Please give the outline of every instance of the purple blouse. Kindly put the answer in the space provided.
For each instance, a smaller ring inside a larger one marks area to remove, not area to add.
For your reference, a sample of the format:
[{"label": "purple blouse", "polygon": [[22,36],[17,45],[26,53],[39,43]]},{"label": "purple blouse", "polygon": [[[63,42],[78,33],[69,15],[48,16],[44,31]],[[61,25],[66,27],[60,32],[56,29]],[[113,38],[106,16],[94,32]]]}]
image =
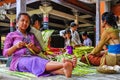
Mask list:
[{"label": "purple blouse", "polygon": [[[12,32],[8,33],[8,35],[6,37],[4,45],[3,54],[5,57],[8,57],[8,53],[7,53],[9,48],[16,44],[17,43],[23,40],[24,38],[25,37],[21,35],[19,31],[14,31],[16,32]],[[17,49],[12,55],[12,60],[10,66],[10,70],[14,70],[12,71],[17,70],[17,65],[18,61],[20,58],[21,57],[26,54],[27,48],[25,47],[23,48]],[[30,37],[30,42],[31,42],[40,49],[41,49],[39,43],[35,37],[34,34],[30,33],[28,35],[29,39]]]}]

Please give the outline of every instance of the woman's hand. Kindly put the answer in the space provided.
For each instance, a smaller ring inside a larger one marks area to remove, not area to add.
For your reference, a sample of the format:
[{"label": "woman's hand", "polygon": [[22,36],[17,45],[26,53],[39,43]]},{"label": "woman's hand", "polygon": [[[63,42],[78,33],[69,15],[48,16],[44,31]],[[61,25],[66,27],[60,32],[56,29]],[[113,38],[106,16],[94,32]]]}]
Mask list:
[{"label": "woman's hand", "polygon": [[15,46],[17,47],[15,48],[20,48],[25,47],[25,45],[26,43],[22,41],[18,42]]},{"label": "woman's hand", "polygon": [[27,44],[26,43],[26,47],[28,47],[28,48],[33,50],[35,54],[36,52],[38,54],[39,53],[41,49],[40,49],[37,47],[31,42]]},{"label": "woman's hand", "polygon": [[8,56],[11,56],[17,49],[25,47],[25,45],[26,43],[21,41],[17,43],[8,49],[7,54],[8,52]]},{"label": "woman's hand", "polygon": [[34,49],[35,45],[31,42],[28,44],[27,45],[28,47],[32,49]]}]

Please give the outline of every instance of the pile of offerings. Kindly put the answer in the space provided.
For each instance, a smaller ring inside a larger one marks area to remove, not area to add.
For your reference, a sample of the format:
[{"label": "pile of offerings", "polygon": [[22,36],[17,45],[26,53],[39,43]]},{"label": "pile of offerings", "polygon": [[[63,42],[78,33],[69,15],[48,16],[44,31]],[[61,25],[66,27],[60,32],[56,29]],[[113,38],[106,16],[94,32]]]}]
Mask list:
[{"label": "pile of offerings", "polygon": [[90,46],[80,46],[82,47],[77,47],[73,50],[73,54],[77,57],[79,57],[79,58],[83,56],[81,55],[85,55],[89,53],[93,50],[94,47]]}]

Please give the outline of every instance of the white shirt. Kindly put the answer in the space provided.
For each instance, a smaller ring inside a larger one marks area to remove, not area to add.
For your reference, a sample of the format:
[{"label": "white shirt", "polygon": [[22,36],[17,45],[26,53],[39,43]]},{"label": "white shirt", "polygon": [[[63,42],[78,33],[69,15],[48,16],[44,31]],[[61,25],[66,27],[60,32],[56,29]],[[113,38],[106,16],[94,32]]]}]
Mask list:
[{"label": "white shirt", "polygon": [[60,36],[64,36],[65,30],[62,30],[59,32]]},{"label": "white shirt", "polygon": [[88,46],[92,46],[92,42],[90,38],[88,38],[83,41],[83,45]]},{"label": "white shirt", "polygon": [[77,31],[75,31],[73,32],[70,28],[72,37],[72,42],[76,45],[80,45],[81,43],[81,41],[79,35]]},{"label": "white shirt", "polygon": [[40,45],[43,51],[45,51],[44,41],[42,35],[41,31],[40,31],[33,27],[32,26],[30,32],[33,33],[39,42]]}]

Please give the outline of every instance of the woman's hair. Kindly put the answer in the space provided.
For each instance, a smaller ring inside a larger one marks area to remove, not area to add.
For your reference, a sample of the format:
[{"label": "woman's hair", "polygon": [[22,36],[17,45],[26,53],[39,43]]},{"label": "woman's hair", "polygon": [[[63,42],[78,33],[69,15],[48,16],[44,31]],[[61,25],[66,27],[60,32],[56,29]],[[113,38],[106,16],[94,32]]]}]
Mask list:
[{"label": "woman's hair", "polygon": [[87,31],[85,31],[81,34],[84,36],[88,36]]},{"label": "woman's hair", "polygon": [[117,22],[116,22],[118,19],[118,17],[113,14],[115,13],[110,12],[106,12],[102,14],[102,21],[106,21],[108,24],[114,28],[118,28]]},{"label": "woman's hair", "polygon": [[[70,28],[66,28],[68,29],[65,29],[64,35],[67,34],[71,34]],[[72,37],[73,36],[70,36],[70,40]]]},{"label": "woman's hair", "polygon": [[36,23],[34,22],[38,20],[40,23],[41,25],[42,20],[41,16],[37,14],[33,14],[31,17],[31,25],[34,25]]},{"label": "woman's hair", "polygon": [[71,33],[70,28],[69,28],[65,29],[64,35],[65,34],[66,34],[70,33],[71,35]]},{"label": "woman's hair", "polygon": [[[18,16],[16,20],[16,21],[20,21],[18,20],[20,19],[22,15],[24,15],[28,16],[30,22],[31,24],[31,19],[28,13],[21,13],[19,14],[18,15]],[[30,27],[30,23],[26,31],[29,32],[31,28]]]}]

